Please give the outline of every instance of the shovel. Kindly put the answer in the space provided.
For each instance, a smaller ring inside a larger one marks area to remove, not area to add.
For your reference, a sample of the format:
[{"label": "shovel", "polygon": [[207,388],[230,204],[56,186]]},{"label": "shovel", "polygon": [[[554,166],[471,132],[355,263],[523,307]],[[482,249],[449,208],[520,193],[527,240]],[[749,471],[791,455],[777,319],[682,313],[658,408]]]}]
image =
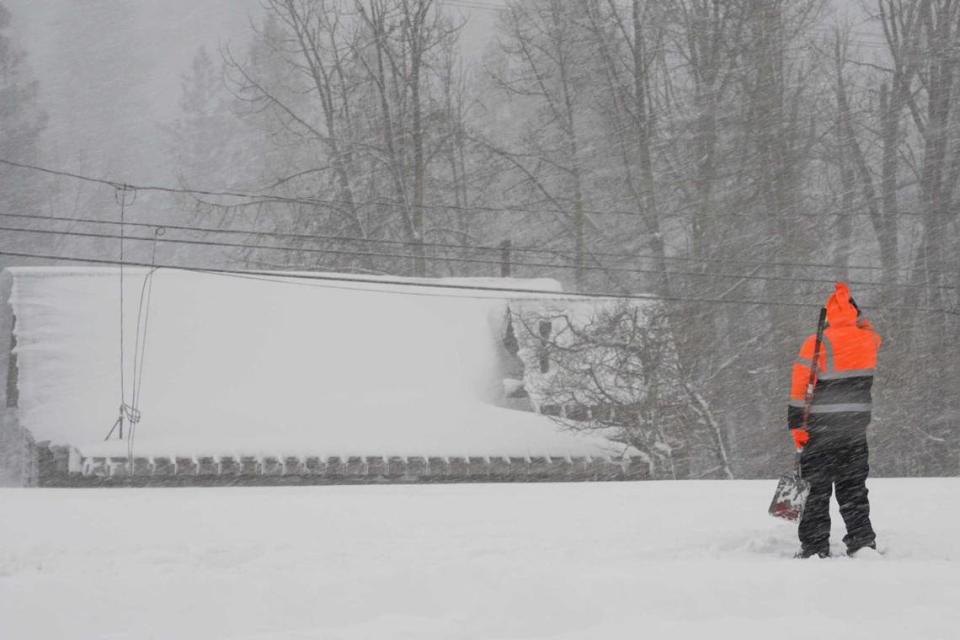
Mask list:
[{"label": "shovel", "polygon": [[771,516],[798,523],[802,517],[807,498],[810,491],[810,484],[801,477],[800,460],[801,452],[797,451],[796,464],[794,470],[781,476],[768,511]]},{"label": "shovel", "polygon": [[[801,459],[802,449],[796,451],[796,460],[794,470],[781,476],[768,512],[772,516],[799,523],[810,489],[809,483],[802,478],[801,467]],[[804,409],[801,428],[806,429],[808,424],[813,395],[816,384],[820,350],[826,325],[826,307],[820,309],[810,372],[804,398]]]}]

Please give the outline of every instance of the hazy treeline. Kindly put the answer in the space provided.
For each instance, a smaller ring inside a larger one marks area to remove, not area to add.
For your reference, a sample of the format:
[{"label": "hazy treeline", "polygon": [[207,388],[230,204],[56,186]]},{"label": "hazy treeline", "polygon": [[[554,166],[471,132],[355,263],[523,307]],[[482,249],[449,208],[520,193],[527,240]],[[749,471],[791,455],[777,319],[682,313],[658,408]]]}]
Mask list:
[{"label": "hazy treeline", "polygon": [[[39,137],[46,124],[46,117],[38,103],[38,82],[30,73],[25,63],[25,54],[15,45],[11,36],[14,26],[10,12],[0,3],[0,153],[6,158],[17,158],[25,162],[37,162],[39,155]],[[41,197],[38,178],[6,167],[0,167],[0,207],[7,209],[25,208],[38,202]]]},{"label": "hazy treeline", "polygon": [[[560,278],[571,291],[648,292],[666,298],[686,398],[697,398],[692,415],[718,437],[690,439],[687,459],[704,460],[689,475],[730,471],[740,477],[776,473],[787,459],[786,404],[790,364],[803,338],[815,328],[817,308],[790,305],[822,303],[837,278],[849,279],[854,295],[886,340],[875,391],[874,467],[885,474],[956,474],[960,468],[957,343],[960,248],[957,183],[960,179],[960,3],[955,0],[866,0],[850,24],[822,0],[512,0],[497,11],[496,29],[481,60],[466,62],[459,43],[469,15],[441,0],[265,0],[249,48],[200,51],[183,81],[182,118],[169,126],[169,143],[186,187],[240,189],[272,196],[225,208],[221,200],[182,198],[196,224],[259,231],[246,248],[217,254],[232,265],[427,275],[499,275],[501,241],[512,241],[512,274]],[[211,251],[197,246],[176,254],[184,262],[209,257]],[[323,236],[312,239],[270,236],[277,233]]]}]

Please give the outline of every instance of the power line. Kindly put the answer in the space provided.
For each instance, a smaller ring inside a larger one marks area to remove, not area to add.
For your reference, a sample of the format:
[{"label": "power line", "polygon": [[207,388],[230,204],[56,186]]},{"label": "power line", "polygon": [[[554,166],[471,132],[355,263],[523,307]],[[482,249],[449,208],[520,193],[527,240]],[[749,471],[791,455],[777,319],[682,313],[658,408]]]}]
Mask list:
[{"label": "power line", "polygon": [[[75,231],[19,228],[0,226],[0,231],[17,232],[74,237],[129,241],[153,242],[229,248],[255,249],[340,255],[346,256],[409,259],[418,258],[413,254],[406,254],[354,251],[338,249],[270,245],[162,237],[149,237]],[[424,256],[425,260],[493,265],[500,265],[500,261],[488,259],[466,258],[451,256]],[[529,263],[512,262],[516,266],[573,268],[572,265]]]},{"label": "power line", "polygon": [[[155,264],[127,261],[126,266],[163,269],[247,278],[259,278],[278,283],[297,281],[335,288],[335,284],[370,285],[381,285],[440,291],[439,295],[445,297],[476,297],[451,293],[455,291],[480,292],[527,295],[534,299],[585,299],[628,300],[654,302],[674,302],[716,304],[732,304],[758,306],[806,308],[820,308],[822,304],[801,302],[715,298],[700,298],[680,296],[662,296],[651,294],[614,294],[598,292],[560,292],[548,290],[517,287],[501,287],[421,281],[402,281],[377,278],[315,273],[293,273]],[[0,250],[0,256],[106,265],[121,265],[119,261],[107,258],[93,258],[77,256],[65,256]],[[862,306],[866,310],[880,309],[888,311],[916,311],[960,315],[960,311],[948,309],[921,307],[890,307]],[[404,291],[370,290],[364,287],[363,291],[404,294]]]},{"label": "power line", "polygon": [[[482,251],[500,254],[504,250],[498,246],[427,242],[420,243],[404,240],[393,240],[347,236],[270,231],[179,225],[157,222],[136,222],[126,221],[125,226],[152,229],[161,228],[174,231],[251,236],[267,236],[294,240],[323,241],[415,247],[419,245],[425,248],[451,250]],[[763,261],[726,258],[700,258],[681,256],[657,256],[648,254],[617,252],[589,251],[590,256],[630,260],[642,260],[704,264],[735,265],[753,267],[775,267],[829,269],[834,270],[842,268],[837,264],[808,262]],[[48,221],[118,226],[119,221],[90,218],[8,213],[0,213],[0,218],[11,218],[35,221]],[[510,248],[511,253],[524,253],[548,255],[575,261],[576,257],[572,252],[559,249],[514,246]],[[861,271],[885,271],[886,267],[869,265],[846,265],[846,269]],[[954,270],[936,269],[930,268],[923,271],[934,274],[954,274]],[[912,272],[914,267],[895,267],[895,271]],[[258,246],[245,244],[241,246],[254,248]],[[309,251],[297,247],[296,251]]]},{"label": "power line", "polygon": [[[20,168],[94,183],[111,187],[119,191],[159,191],[169,193],[266,199],[274,198],[274,196],[225,191],[198,190],[155,186],[138,186],[112,180],[108,180],[21,163],[0,159],[0,163]],[[706,274],[695,272],[683,272],[675,271],[666,273],[682,276],[699,277],[713,276],[727,278],[774,281],[820,282],[825,283],[829,281],[822,279],[800,279],[777,276],[764,276],[749,274]],[[616,267],[590,266],[583,265],[578,267],[583,270],[611,272],[616,271],[630,273],[646,273],[654,275],[662,275],[664,271],[647,269],[629,269]],[[428,259],[468,263],[499,264],[499,261],[434,256]],[[517,266],[526,266],[544,268],[578,268],[573,265],[524,263],[516,262]],[[392,254],[381,254],[353,252],[352,255],[359,256],[368,255],[372,256],[404,258],[412,257]],[[276,197],[277,201],[318,203],[318,199],[302,200],[291,198]],[[862,286],[881,286],[881,283],[855,281],[850,283]],[[351,254],[341,250],[327,250],[328,253]],[[198,241],[178,241],[189,244],[205,244]],[[621,257],[634,259],[639,256],[624,255]],[[268,249],[285,250],[277,247],[260,247]],[[452,208],[477,209],[468,207],[451,206]],[[626,213],[626,212],[607,211],[611,214]],[[892,283],[888,286],[909,286]],[[481,207],[481,209],[494,209],[490,207]],[[301,251],[312,251],[308,249],[297,249]],[[789,266],[806,266],[799,264],[794,264]],[[507,209],[495,209],[502,212]],[[231,246],[222,242],[222,246]],[[166,239],[169,243],[175,240]],[[628,215],[638,215],[632,212]],[[946,286],[941,288],[954,288]]]},{"label": "power line", "polygon": [[256,194],[243,192],[190,189],[157,185],[135,185],[126,182],[93,177],[24,163],[20,163],[0,158],[0,163],[13,167],[40,172],[51,175],[107,186],[119,190],[123,189],[150,192],[158,192],[172,194],[217,197],[229,197],[252,200],[265,200],[290,203],[318,205],[337,207],[339,203],[313,198],[297,198],[267,194]]},{"label": "power line", "polygon": [[[306,196],[286,196],[271,194],[230,191],[221,191],[152,185],[141,185],[99,178],[12,161],[0,158],[0,164],[112,187],[116,189],[126,188],[141,191],[182,195],[235,198],[254,201],[321,206],[337,210],[343,209],[347,203]],[[525,205],[503,206],[467,205],[425,203],[415,207],[423,209],[477,213],[552,215],[570,216],[572,212],[559,208],[536,208]],[[770,219],[791,218],[854,217],[871,217],[870,212],[796,212],[790,216],[769,216]],[[358,207],[414,207],[408,203],[383,199],[353,201],[352,205]],[[639,218],[641,214],[637,211],[609,209],[581,209],[584,214],[596,216],[622,216]],[[749,214],[729,211],[711,213],[711,218],[744,218]],[[657,217],[661,219],[689,218],[687,213],[660,213]],[[899,211],[895,215],[899,217],[929,217],[926,213]],[[227,208],[231,205],[207,203],[213,205]]]},{"label": "power line", "polygon": [[[137,186],[113,180],[108,180],[21,163],[0,159],[0,163],[24,169],[32,170],[108,186],[118,190],[132,190],[159,191],[169,193],[212,196],[235,197],[264,200],[274,200],[283,202],[320,203],[318,199],[305,200],[267,195],[225,191],[200,190],[151,186]],[[659,275],[663,271],[596,266],[581,266],[580,270],[600,271],[609,272],[613,271]],[[802,281],[804,280],[775,276],[711,274],[718,277],[755,280],[778,281]],[[447,209],[478,210],[486,210],[502,212],[518,212],[524,210],[519,208],[505,209],[489,207],[463,207],[452,205],[439,205]],[[453,262],[489,264],[500,264],[493,261],[484,261],[477,259],[430,257],[431,260],[445,260]],[[575,266],[552,264],[515,263],[519,266],[554,268],[576,268]],[[600,211],[585,210],[585,213],[637,216],[636,212]],[[694,277],[704,277],[708,274],[692,272],[671,272],[676,275]],[[402,203],[384,202],[368,202],[367,204],[402,206]],[[880,286],[880,283],[850,282],[859,286]],[[544,209],[537,212],[568,213],[559,209]],[[639,256],[623,255],[618,257],[636,260]],[[822,279],[807,279],[806,282],[828,282]],[[348,254],[339,250],[328,250],[329,253]],[[393,255],[381,254],[381,257],[408,257]],[[325,202],[324,204],[333,206],[337,203]],[[423,205],[435,209],[438,205]],[[365,255],[355,252],[356,256]],[[798,264],[788,266],[804,266]],[[905,286],[894,284],[890,286]]]},{"label": "power line", "polygon": [[[360,237],[258,230],[191,226],[154,222],[136,222],[126,221],[126,227],[159,228],[176,231],[237,235],[250,235],[299,240],[328,241],[377,244],[414,247],[421,246],[427,248],[487,251],[501,253],[503,248],[494,246],[430,242],[425,241],[421,243],[407,240],[394,240]],[[0,213],[0,218],[11,218],[76,223],[108,225],[115,226],[120,224],[116,221],[86,218],[7,213]],[[533,253],[555,255],[567,255],[567,252],[552,249],[512,246],[510,252]],[[629,254],[618,254],[624,257],[639,257]]]},{"label": "power line", "polygon": [[[137,186],[113,180],[108,180],[21,163],[0,159],[0,163],[24,169],[37,171],[112,187],[116,190],[125,191],[133,190],[160,191],[169,193],[233,197],[268,199],[274,196],[225,191],[198,190],[152,186]],[[777,276],[767,276],[748,274],[709,274],[718,277],[766,281],[829,282],[824,279],[800,279]],[[641,273],[661,275],[664,271],[648,269],[629,269],[618,267],[590,266],[582,265],[579,270],[612,272]],[[476,259],[432,256],[431,260],[443,260],[453,262],[487,264],[500,264],[496,261]],[[570,265],[556,264],[517,263],[518,266],[525,266],[543,268],[558,268],[569,269],[578,267]],[[703,273],[674,271],[665,273],[681,276],[704,277],[708,275]],[[375,255],[382,257],[406,258],[410,257],[393,254],[381,254],[353,252],[354,256]],[[881,286],[881,283],[855,281],[850,283],[860,286]],[[352,254],[341,250],[328,250],[327,253],[337,253],[343,255]],[[620,255],[627,259],[638,259],[637,255]],[[199,241],[178,241],[187,244],[203,244]],[[292,202],[301,200],[290,198],[279,198],[283,201]],[[783,263],[783,266],[792,266],[801,267],[807,265]],[[278,247],[259,247],[264,249],[285,250]],[[343,237],[336,238],[346,241],[356,241],[357,239],[347,239]],[[644,256],[645,259],[660,259],[652,256]],[[298,250],[311,252],[317,250],[305,249]],[[908,286],[891,283],[890,286]],[[231,246],[227,243],[219,243],[223,246]],[[309,202],[318,202],[312,198]],[[605,212],[609,213],[626,213],[624,212]],[[174,239],[166,239],[168,243]],[[241,245],[247,248],[251,245]],[[457,248],[467,248],[465,245]],[[826,266],[818,268],[830,268]]]},{"label": "power line", "polygon": [[[123,241],[135,241],[153,243],[165,243],[226,248],[254,249],[334,255],[364,258],[416,259],[417,255],[390,253],[356,251],[322,248],[303,248],[284,246],[239,243],[205,240],[171,238],[160,236],[147,237],[126,235],[122,231],[119,235],[87,232],[21,228],[0,226],[0,231],[99,239],[120,240],[122,248]],[[540,269],[560,269],[610,273],[620,273],[727,279],[810,284],[834,284],[835,279],[719,273],[715,272],[699,272],[585,265],[562,263],[543,263],[512,261],[512,266]],[[502,265],[499,260],[450,256],[423,256],[425,260],[436,262],[491,265],[496,266]],[[911,287],[915,285],[900,283],[888,283],[848,280],[848,285],[859,286]],[[936,285],[937,289],[954,290],[958,288],[950,285]],[[121,265],[124,256],[121,252]]]}]

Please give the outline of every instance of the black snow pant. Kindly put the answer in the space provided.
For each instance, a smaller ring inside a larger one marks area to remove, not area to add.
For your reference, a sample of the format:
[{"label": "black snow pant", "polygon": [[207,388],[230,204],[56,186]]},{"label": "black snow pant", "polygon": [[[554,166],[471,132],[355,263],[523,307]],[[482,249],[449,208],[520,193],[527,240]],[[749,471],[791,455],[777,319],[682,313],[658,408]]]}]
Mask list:
[{"label": "black snow pant", "polygon": [[802,475],[810,484],[810,491],[799,527],[799,538],[804,551],[815,553],[829,551],[829,540],[831,525],[829,507],[833,486],[836,485],[837,500],[848,532],[843,540],[849,553],[874,543],[876,537],[871,524],[866,480],[869,472],[867,443],[865,434],[851,438],[829,438],[821,434],[811,433],[811,440],[804,449],[801,460]]}]

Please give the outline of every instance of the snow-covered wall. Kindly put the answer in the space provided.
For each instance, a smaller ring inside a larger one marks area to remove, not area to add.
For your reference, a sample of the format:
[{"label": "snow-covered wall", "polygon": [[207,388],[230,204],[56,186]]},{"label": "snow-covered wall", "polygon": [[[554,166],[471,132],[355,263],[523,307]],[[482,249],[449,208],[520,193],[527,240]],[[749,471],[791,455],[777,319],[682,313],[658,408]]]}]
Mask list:
[{"label": "snow-covered wall", "polygon": [[[279,276],[235,276],[161,270],[154,274],[147,326],[135,453],[139,455],[343,455],[451,456],[596,455],[612,451],[605,440],[565,433],[546,417],[498,408],[488,402],[499,389],[496,369],[497,327],[507,311],[503,294],[440,291],[411,287],[412,280],[395,279],[393,284],[315,282]],[[76,446],[86,455],[126,454],[126,442],[101,442],[116,419],[121,401],[120,350],[120,276],[114,268],[13,268],[4,277],[11,280],[10,304],[16,323],[20,423],[38,439]],[[146,270],[126,269],[124,284],[124,383],[126,401],[131,404],[138,315]],[[512,287],[559,289],[552,281],[509,281]]]},{"label": "snow-covered wall", "polygon": [[11,279],[3,276],[0,280],[0,364],[6,384],[0,384],[0,486],[21,486],[35,484],[37,470],[34,443],[30,435],[19,423],[19,416],[14,405],[17,400],[16,377],[16,360],[11,358],[11,352],[13,337],[13,315],[8,303],[12,284]]}]

